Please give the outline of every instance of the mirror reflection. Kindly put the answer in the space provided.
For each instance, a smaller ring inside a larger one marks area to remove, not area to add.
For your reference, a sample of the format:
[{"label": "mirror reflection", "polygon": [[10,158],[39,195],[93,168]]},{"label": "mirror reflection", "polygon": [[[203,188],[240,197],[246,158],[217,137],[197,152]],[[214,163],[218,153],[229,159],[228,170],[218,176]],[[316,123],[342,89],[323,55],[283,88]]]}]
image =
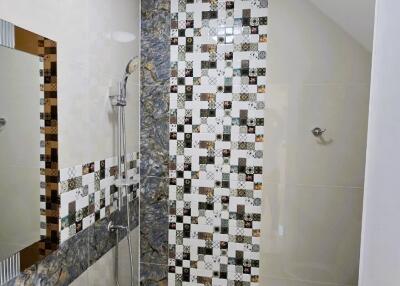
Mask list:
[{"label": "mirror reflection", "polygon": [[0,159],[0,224],[1,228],[0,235],[0,261],[39,241],[40,237],[40,130],[40,71],[42,63],[37,56],[6,47],[0,45]]}]

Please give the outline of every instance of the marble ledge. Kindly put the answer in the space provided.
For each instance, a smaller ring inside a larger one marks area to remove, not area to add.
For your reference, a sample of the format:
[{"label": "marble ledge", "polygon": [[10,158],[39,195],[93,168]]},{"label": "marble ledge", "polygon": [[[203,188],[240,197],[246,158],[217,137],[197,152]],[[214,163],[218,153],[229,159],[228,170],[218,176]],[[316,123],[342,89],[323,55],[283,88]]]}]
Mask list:
[{"label": "marble ledge", "polygon": [[[34,285],[49,286],[65,286],[69,284],[78,277],[107,252],[116,245],[116,239],[114,234],[108,232],[107,227],[110,220],[116,223],[122,223],[126,222],[126,211],[120,212],[116,211],[109,217],[101,220],[83,230],[60,245],[59,249],[46,257],[41,261],[27,269],[18,276],[5,284],[7,286],[30,286]],[[135,229],[138,225],[139,199],[136,199],[130,203],[132,211],[131,220],[131,230]],[[126,236],[126,232],[120,236],[120,241]]]}]

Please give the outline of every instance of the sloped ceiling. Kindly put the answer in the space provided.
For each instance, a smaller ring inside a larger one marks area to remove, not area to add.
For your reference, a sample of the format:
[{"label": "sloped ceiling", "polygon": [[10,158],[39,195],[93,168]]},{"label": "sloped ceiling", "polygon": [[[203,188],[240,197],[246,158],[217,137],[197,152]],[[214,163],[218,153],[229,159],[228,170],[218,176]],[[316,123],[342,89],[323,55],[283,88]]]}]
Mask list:
[{"label": "sloped ceiling", "polygon": [[372,52],[375,4],[375,0],[308,0],[312,3],[348,33],[363,46],[368,50]]}]

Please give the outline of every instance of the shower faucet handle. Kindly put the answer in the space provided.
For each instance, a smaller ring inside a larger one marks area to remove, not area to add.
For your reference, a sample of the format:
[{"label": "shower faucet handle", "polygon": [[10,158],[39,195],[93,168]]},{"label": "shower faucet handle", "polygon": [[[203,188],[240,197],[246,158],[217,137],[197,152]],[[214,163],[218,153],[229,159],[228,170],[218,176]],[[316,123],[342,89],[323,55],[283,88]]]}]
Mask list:
[{"label": "shower faucet handle", "polygon": [[323,133],[327,131],[327,129],[321,129],[320,127],[316,127],[311,131],[314,136],[316,137],[320,137],[324,134]]}]

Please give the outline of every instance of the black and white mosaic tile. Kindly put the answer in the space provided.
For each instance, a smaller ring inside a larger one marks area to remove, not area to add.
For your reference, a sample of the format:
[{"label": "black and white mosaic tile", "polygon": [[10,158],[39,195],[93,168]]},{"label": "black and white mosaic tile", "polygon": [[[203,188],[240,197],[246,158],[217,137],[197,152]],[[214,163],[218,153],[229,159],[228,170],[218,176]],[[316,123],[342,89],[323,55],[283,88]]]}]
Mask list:
[{"label": "black and white mosaic tile", "polygon": [[168,285],[241,285],[246,286],[259,284],[259,256],[262,180],[264,112],[264,99],[266,91],[267,8],[268,0],[171,0],[171,53],[169,149],[170,158],[169,169],[169,238]]},{"label": "black and white mosaic tile", "polygon": [[[115,181],[118,170],[116,157],[112,157],[104,160],[100,160],[77,166],[60,170],[60,179],[59,188],[61,201],[60,214],[60,223],[61,243],[65,241],[77,233],[85,229],[97,221],[111,215],[118,207],[118,189]],[[127,156],[127,167],[126,176],[134,182],[129,188],[128,186],[129,202],[136,198],[139,184],[139,166],[138,153],[129,153]],[[123,197],[127,194],[123,192]]]}]

